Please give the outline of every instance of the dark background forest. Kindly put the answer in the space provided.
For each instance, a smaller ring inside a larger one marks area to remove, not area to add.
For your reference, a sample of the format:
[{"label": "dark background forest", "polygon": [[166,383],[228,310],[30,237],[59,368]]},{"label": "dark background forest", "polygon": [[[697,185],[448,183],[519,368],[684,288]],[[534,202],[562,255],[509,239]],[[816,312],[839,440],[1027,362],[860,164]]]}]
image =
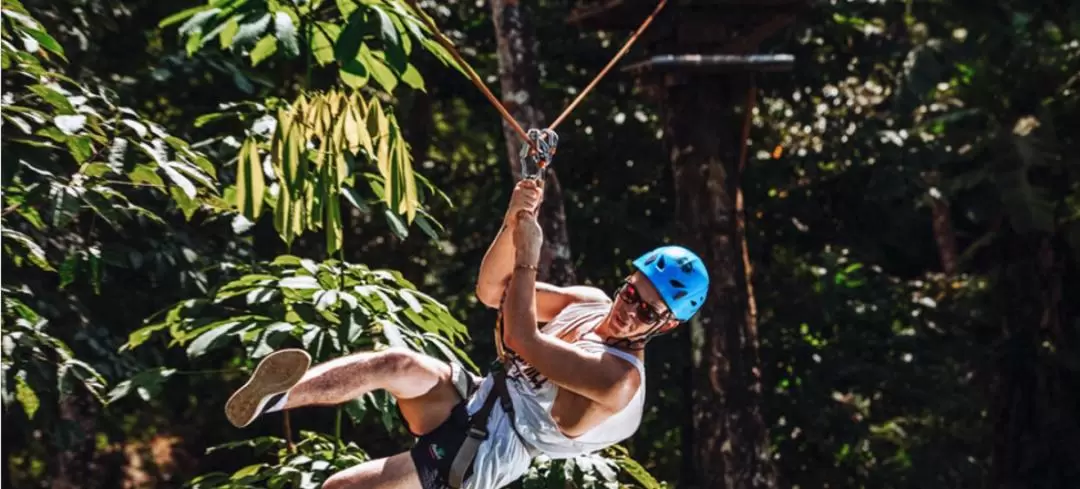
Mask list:
[{"label": "dark background forest", "polygon": [[[615,289],[637,255],[663,243],[680,243],[702,254],[714,279],[707,306],[693,321],[648,346],[648,409],[635,437],[604,452],[565,461],[539,460],[515,488],[1069,488],[1080,484],[1080,3],[1060,0],[920,1],[671,0],[636,44],[558,128],[559,150],[545,184],[543,279]],[[3,366],[3,488],[315,488],[335,470],[403,450],[412,444],[387,395],[371,394],[343,406],[301,409],[236,430],[223,417],[223,403],[261,358],[278,347],[305,347],[318,362],[353,351],[405,346],[484,371],[495,356],[491,333],[496,314],[478,302],[473,289],[480,260],[499,227],[519,169],[519,140],[406,0],[3,0]],[[635,0],[449,1],[418,4],[525,128],[546,127],[609,61],[656,4]]]}]

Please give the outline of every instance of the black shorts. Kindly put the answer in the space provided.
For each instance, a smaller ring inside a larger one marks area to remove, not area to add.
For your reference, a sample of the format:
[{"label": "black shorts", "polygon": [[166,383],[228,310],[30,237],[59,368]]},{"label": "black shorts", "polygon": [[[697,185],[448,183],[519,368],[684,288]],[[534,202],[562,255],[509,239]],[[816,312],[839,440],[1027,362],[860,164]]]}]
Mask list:
[{"label": "black shorts", "polygon": [[[468,400],[479,386],[481,379],[474,377],[456,364],[451,364],[452,380],[455,387],[463,399],[453,407],[448,418],[431,432],[421,435],[414,433],[405,421],[406,426],[412,434],[418,438],[410,453],[420,479],[422,489],[445,489],[449,487],[449,475],[452,463],[467,435],[470,420],[467,408]],[[466,480],[471,476],[472,467],[471,463],[465,475]]]}]

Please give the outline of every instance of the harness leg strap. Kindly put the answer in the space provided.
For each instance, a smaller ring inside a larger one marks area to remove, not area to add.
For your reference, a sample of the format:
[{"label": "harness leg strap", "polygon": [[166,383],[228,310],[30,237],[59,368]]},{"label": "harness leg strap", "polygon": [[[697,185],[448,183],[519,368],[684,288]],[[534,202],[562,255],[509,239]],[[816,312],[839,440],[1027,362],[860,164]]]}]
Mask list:
[{"label": "harness leg strap", "polygon": [[499,401],[510,420],[512,427],[514,421],[513,406],[506,384],[506,373],[500,369],[495,371],[493,377],[494,383],[488,395],[480,409],[471,418],[467,435],[453,461],[448,476],[449,486],[454,489],[459,489],[463,486],[466,472],[474,462],[480,444],[488,438],[487,423],[496,401]]},{"label": "harness leg strap", "polygon": [[465,475],[470,466],[474,461],[480,445],[487,437],[487,433],[474,433],[475,428],[470,428],[469,434],[463,442],[457,454],[452,462],[448,479],[450,487],[457,489],[463,487]]}]

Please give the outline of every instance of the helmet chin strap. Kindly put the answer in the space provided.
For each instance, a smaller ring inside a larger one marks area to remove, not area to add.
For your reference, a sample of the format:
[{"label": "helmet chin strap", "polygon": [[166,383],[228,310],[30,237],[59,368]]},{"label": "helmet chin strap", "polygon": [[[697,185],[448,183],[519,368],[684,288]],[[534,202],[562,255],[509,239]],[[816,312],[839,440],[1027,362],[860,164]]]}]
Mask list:
[{"label": "helmet chin strap", "polygon": [[665,320],[656,325],[652,326],[649,330],[641,334],[632,337],[618,338],[613,337],[604,339],[604,345],[612,346],[634,350],[643,350],[649,341],[655,338],[664,335],[676,328],[672,328],[667,331],[659,331],[668,322]]}]

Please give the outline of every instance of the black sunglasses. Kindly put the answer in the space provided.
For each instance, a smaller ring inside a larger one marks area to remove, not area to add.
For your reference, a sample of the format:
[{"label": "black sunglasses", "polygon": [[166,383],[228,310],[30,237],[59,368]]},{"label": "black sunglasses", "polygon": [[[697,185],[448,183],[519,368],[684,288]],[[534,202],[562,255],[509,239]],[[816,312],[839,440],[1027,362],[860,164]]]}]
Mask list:
[{"label": "black sunglasses", "polygon": [[639,321],[648,325],[653,325],[667,316],[668,312],[662,313],[657,312],[655,308],[642,299],[639,293],[634,285],[626,280],[617,290],[617,296],[628,304],[632,305],[636,305],[635,311],[635,315]]}]

